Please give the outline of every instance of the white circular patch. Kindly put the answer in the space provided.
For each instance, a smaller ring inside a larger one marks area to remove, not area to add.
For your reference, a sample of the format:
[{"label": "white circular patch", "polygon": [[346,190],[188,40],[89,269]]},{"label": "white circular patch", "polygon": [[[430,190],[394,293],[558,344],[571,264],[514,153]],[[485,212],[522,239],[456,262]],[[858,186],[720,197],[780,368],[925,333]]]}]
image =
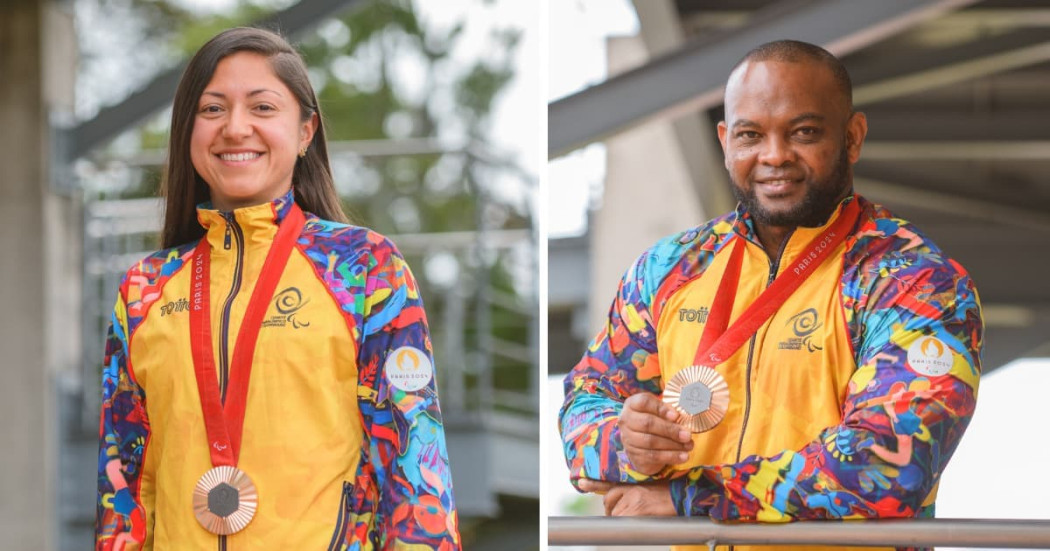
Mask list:
[{"label": "white circular patch", "polygon": [[428,385],[433,375],[433,366],[427,354],[417,348],[404,346],[393,351],[387,356],[384,366],[386,377],[390,384],[403,391],[412,392],[420,390]]},{"label": "white circular patch", "polygon": [[953,364],[953,357],[951,349],[942,341],[936,337],[924,336],[914,341],[908,350],[908,365],[914,370],[927,376],[940,376],[949,372]]}]

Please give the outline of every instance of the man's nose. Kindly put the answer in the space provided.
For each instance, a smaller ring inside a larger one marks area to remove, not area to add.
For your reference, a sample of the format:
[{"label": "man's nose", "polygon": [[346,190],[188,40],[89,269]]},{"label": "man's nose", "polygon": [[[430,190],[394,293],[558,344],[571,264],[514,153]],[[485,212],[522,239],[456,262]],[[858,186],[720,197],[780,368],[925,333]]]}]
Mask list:
[{"label": "man's nose", "polygon": [[762,144],[759,156],[759,161],[766,165],[778,167],[795,161],[795,153],[789,140],[771,134]]}]

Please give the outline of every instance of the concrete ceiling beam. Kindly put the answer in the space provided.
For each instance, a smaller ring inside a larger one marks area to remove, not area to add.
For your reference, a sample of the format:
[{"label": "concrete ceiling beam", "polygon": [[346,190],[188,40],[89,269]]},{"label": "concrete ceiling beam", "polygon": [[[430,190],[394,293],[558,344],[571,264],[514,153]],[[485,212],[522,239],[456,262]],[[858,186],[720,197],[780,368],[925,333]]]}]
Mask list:
[{"label": "concrete ceiling beam", "polygon": [[603,83],[551,103],[548,107],[548,151],[551,156],[557,156],[655,117],[671,117],[719,105],[724,82],[733,65],[755,45],[774,39],[795,37],[822,45],[837,55],[845,55],[948,11],[972,4],[974,0],[885,0],[877,2],[843,2],[835,0],[802,1],[784,0],[758,13],[742,28],[693,43],[636,69],[607,80]]}]

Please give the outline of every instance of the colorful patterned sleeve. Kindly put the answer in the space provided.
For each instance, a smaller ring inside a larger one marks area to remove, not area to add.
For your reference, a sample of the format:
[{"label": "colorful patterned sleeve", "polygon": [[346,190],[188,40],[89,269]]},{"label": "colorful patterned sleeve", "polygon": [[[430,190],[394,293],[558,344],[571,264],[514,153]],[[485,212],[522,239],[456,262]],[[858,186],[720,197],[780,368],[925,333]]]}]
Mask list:
[{"label": "colorful patterned sleeve", "polygon": [[978,298],[973,283],[962,268],[923,242],[919,236],[896,220],[873,220],[858,237],[862,246],[854,246],[855,257],[847,255],[842,290],[847,321],[852,330],[857,369],[848,384],[841,424],[826,429],[802,450],[786,451],[772,457],[751,456],[736,464],[700,467],[671,482],[672,498],[680,515],[707,515],[715,519],[783,522],[800,519],[829,519],[921,516],[933,512],[928,508],[940,477],[973,414],[979,382],[983,326]]},{"label": "colorful patterned sleeve", "polygon": [[371,411],[363,411],[371,420],[366,426],[370,433],[368,454],[378,486],[379,501],[374,521],[373,544],[377,549],[403,548],[453,550],[461,548],[447,452],[438,399],[431,343],[419,289],[406,263],[393,244],[374,233],[375,237],[366,280],[362,344],[358,363],[376,375],[369,388],[364,386],[361,391],[373,394],[366,402]]},{"label": "colorful patterned sleeve", "polygon": [[678,239],[669,239],[654,247],[637,259],[622,278],[604,326],[590,344],[582,359],[564,379],[565,400],[560,412],[559,426],[571,480],[574,485],[582,478],[619,482],[640,482],[654,478],[634,470],[623,449],[617,424],[625,399],[638,392],[660,393],[660,371],[656,348],[655,322],[652,313],[653,298],[660,283],[673,268],[681,247]]},{"label": "colorful patterned sleeve", "polygon": [[146,416],[144,391],[134,379],[127,365],[128,345],[128,327],[125,300],[122,292],[116,303],[108,331],[102,381],[103,394],[100,424],[100,441],[98,461],[98,484],[96,520],[96,549],[100,551],[131,549],[144,540],[147,528],[140,496],[141,472],[144,447],[150,430]]}]

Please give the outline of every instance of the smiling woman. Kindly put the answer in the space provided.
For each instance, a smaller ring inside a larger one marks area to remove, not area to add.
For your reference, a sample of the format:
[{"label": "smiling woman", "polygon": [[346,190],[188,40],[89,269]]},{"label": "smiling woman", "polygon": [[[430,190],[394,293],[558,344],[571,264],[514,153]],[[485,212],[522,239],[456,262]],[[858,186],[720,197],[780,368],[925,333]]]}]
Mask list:
[{"label": "smiling woman", "polygon": [[[347,222],[332,182],[324,127],[316,97],[301,57],[278,35],[257,29],[234,29],[216,36],[196,54],[179,84],[173,104],[169,159],[164,185],[166,210],[162,241],[165,248],[201,238],[204,232],[196,217],[197,205],[210,200],[220,210],[227,193],[239,205],[259,203],[250,199],[254,196],[267,202],[294,187],[296,203],[323,219]],[[259,152],[261,163],[249,163],[246,157]],[[238,163],[251,164],[251,170],[239,171]]]},{"label": "smiling woman", "polygon": [[320,109],[300,56],[276,33],[244,27],[222,32],[192,58],[176,92],[164,189],[166,210],[162,249],[129,269],[121,284],[107,339],[100,437],[96,549],[240,548],[244,549],[459,548],[458,527],[426,318],[415,279],[395,246],[381,234],[345,223],[332,183]]},{"label": "smiling woman", "polygon": [[248,206],[274,199],[290,189],[297,151],[304,157],[317,127],[317,114],[311,110],[301,110],[293,95],[272,70],[266,57],[250,52],[240,52],[223,59],[217,66],[214,75],[200,98],[191,138],[190,153],[194,168],[209,185],[213,204],[221,210],[231,210],[240,206]]}]

